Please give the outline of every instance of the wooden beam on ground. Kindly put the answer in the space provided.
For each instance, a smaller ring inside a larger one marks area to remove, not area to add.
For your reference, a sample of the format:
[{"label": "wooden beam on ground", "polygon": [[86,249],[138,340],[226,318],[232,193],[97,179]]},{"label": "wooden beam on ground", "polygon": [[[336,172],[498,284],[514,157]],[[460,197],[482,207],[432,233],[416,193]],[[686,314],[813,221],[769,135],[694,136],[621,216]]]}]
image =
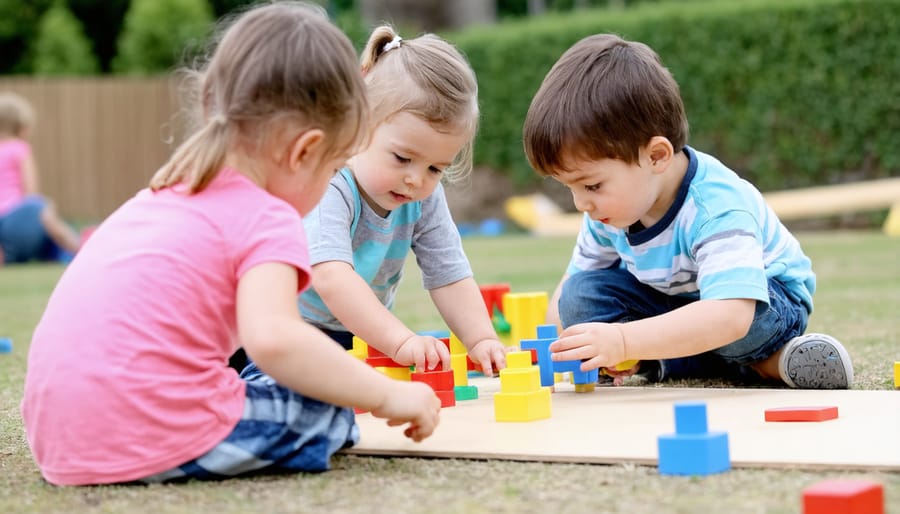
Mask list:
[{"label": "wooden beam on ground", "polygon": [[764,194],[766,200],[780,218],[784,221],[887,208],[900,202],[900,177],[884,179],[783,191]]}]

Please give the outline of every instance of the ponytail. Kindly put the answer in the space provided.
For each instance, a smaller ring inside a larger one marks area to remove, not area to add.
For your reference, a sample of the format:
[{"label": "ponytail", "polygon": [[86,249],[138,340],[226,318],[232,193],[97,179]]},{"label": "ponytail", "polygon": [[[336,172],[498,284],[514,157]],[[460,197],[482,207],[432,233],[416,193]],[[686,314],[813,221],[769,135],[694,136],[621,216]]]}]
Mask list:
[{"label": "ponytail", "polygon": [[387,25],[383,25],[376,28],[372,33],[369,38],[365,48],[362,53],[361,62],[362,75],[366,75],[385,52],[391,49],[386,46],[396,40],[399,46],[399,37],[393,28]]},{"label": "ponytail", "polygon": [[191,194],[202,191],[217,174],[224,163],[230,139],[231,128],[226,118],[220,114],[209,119],[203,127],[178,147],[168,162],[155,173],[150,182],[150,188],[155,191],[184,182],[189,188]]}]

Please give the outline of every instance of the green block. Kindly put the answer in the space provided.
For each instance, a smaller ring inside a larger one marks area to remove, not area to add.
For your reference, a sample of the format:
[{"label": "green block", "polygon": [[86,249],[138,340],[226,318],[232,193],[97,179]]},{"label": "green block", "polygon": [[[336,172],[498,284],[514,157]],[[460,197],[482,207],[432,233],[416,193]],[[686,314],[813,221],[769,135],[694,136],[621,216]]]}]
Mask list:
[{"label": "green block", "polygon": [[474,400],[478,398],[478,390],[476,386],[455,386],[454,389],[455,397],[456,401]]}]

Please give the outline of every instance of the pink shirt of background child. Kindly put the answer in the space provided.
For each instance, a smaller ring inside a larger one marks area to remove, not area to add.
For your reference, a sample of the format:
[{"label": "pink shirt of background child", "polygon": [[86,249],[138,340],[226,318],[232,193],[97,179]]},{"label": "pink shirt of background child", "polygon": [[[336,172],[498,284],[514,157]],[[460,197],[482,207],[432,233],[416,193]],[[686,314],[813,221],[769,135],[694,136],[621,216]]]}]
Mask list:
[{"label": "pink shirt of background child", "polygon": [[239,278],[252,267],[267,262],[283,262],[300,269],[298,291],[308,286],[310,268],[301,218],[289,204],[270,195],[237,172],[225,169],[201,193],[191,196],[166,189],[155,193],[144,189],[111,215],[97,230],[60,279],[31,342],[22,410],[28,441],[47,481],[60,485],[134,480],[166,470],[202,455],[226,438],[242,416],[246,385],[226,362],[238,345],[236,338],[236,290]]},{"label": "pink shirt of background child", "polygon": [[4,215],[22,200],[24,196],[24,189],[22,173],[23,160],[32,152],[30,146],[26,141],[15,138],[0,141],[0,216]]}]

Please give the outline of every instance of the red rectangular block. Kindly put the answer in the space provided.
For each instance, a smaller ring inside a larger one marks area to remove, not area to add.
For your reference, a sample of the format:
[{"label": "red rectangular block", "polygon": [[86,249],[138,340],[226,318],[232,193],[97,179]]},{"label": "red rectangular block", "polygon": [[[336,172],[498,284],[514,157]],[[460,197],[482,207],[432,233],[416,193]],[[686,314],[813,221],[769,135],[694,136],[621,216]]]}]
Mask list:
[{"label": "red rectangular block", "polygon": [[835,406],[810,406],[808,407],[791,407],[773,408],[765,410],[765,420],[773,422],[819,422],[838,418],[838,408]]},{"label": "red rectangular block", "polygon": [[410,381],[422,382],[426,383],[436,391],[449,391],[453,392],[454,388],[454,379],[452,370],[439,370],[435,371],[413,372],[410,376]]},{"label": "red rectangular block", "polygon": [[817,483],[803,490],[803,514],[884,514],[884,498],[882,485],[875,482],[860,480],[830,480]]}]

